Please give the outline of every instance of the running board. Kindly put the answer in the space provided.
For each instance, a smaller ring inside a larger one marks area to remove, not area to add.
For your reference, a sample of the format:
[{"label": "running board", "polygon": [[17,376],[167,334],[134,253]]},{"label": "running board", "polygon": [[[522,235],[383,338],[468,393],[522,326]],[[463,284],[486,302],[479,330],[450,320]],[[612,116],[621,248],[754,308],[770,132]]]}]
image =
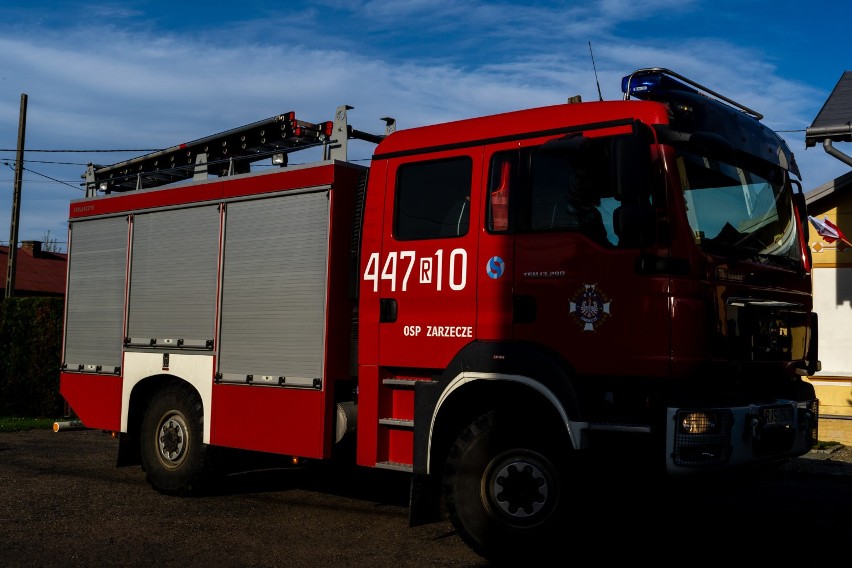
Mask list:
[{"label": "running board", "polygon": [[387,462],[377,462],[375,466],[376,468],[406,472],[413,472],[413,466],[409,464],[405,464],[396,462],[385,461]]},{"label": "running board", "polygon": [[650,426],[642,424],[602,423],[590,423],[587,429],[594,431],[622,432],[629,433],[646,433],[650,434],[652,430]]}]

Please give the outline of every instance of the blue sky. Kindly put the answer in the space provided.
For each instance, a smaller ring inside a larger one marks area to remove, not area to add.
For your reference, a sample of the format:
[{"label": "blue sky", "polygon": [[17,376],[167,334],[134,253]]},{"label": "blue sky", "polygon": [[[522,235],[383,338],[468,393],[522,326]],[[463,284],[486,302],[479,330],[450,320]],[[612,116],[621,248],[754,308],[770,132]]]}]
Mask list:
[{"label": "blue sky", "polygon": [[[0,6],[0,242],[9,241],[21,94],[27,94],[27,117],[19,240],[41,240],[48,232],[64,246],[69,201],[82,197],[81,178],[87,163],[111,164],[145,152],[85,152],[80,150],[155,149],[169,147],[293,110],[305,121],[331,120],[337,105],[350,104],[349,124],[365,132],[383,132],[381,117],[394,116],[400,128],[562,102],[574,94],[591,101],[599,98],[589,48],[591,42],[603,99],[620,99],[620,78],[640,67],[665,67],[693,79],[763,114],[765,124],[786,138],[800,167],[806,192],[851,169],[819,147],[805,148],[804,135],[844,71],[851,69],[848,26],[852,18],[852,6],[848,2],[773,0],[594,0],[588,1],[354,0],[202,2],[146,1],[96,2],[13,0]],[[372,146],[350,148],[350,159],[368,160]],[[848,144],[838,143],[835,148],[852,155]]]}]

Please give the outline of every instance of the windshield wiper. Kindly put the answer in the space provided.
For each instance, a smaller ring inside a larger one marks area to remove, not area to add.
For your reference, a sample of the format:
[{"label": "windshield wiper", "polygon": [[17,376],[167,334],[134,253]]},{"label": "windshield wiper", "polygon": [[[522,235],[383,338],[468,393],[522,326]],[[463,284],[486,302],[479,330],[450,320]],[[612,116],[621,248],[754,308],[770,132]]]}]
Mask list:
[{"label": "windshield wiper", "polygon": [[755,247],[745,246],[723,241],[710,240],[706,240],[701,243],[702,248],[707,252],[711,254],[717,254],[725,256],[728,260],[735,261],[750,261],[757,262],[761,264],[778,266],[797,270],[801,271],[803,268],[799,260],[785,256],[776,254],[766,253]]}]

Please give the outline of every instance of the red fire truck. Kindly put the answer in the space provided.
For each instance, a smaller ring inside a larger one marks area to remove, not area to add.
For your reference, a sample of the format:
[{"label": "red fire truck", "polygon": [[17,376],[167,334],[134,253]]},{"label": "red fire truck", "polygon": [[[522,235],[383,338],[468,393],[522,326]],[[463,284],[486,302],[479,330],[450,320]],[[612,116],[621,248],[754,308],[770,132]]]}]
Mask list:
[{"label": "red fire truck", "polygon": [[[348,439],[354,466],[391,469],[412,477],[411,522],[446,514],[469,546],[486,557],[544,546],[558,533],[577,491],[576,468],[601,450],[622,452],[672,475],[742,468],[804,455],[817,440],[818,399],[804,377],[817,371],[817,317],[812,310],[808,225],[797,165],[785,142],[760,122],[762,115],[670,70],[650,67],[623,77],[623,100],[568,103],[397,131],[389,117],[383,136],[352,129],[344,105],[330,122],[308,123],[289,113],[113,165],[88,167],[85,198],[70,203],[68,273],[60,392],[85,426],[119,433],[119,465],[140,464],[153,488],[169,494],[201,492],[212,474],[210,455],[219,448],[236,448],[309,460],[332,460]],[[376,144],[369,168],[347,160],[347,143],[358,138]],[[289,165],[288,155],[315,148],[315,162]]]}]

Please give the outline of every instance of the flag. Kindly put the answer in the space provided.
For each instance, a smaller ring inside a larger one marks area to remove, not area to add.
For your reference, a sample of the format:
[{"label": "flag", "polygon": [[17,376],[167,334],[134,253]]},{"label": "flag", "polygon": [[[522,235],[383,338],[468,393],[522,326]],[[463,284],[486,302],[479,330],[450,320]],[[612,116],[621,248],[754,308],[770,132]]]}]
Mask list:
[{"label": "flag", "polygon": [[852,246],[840,229],[825,216],[824,216],[822,222],[811,215],[808,219],[822,238],[829,243],[833,243],[838,240],[841,241],[849,246]]}]

